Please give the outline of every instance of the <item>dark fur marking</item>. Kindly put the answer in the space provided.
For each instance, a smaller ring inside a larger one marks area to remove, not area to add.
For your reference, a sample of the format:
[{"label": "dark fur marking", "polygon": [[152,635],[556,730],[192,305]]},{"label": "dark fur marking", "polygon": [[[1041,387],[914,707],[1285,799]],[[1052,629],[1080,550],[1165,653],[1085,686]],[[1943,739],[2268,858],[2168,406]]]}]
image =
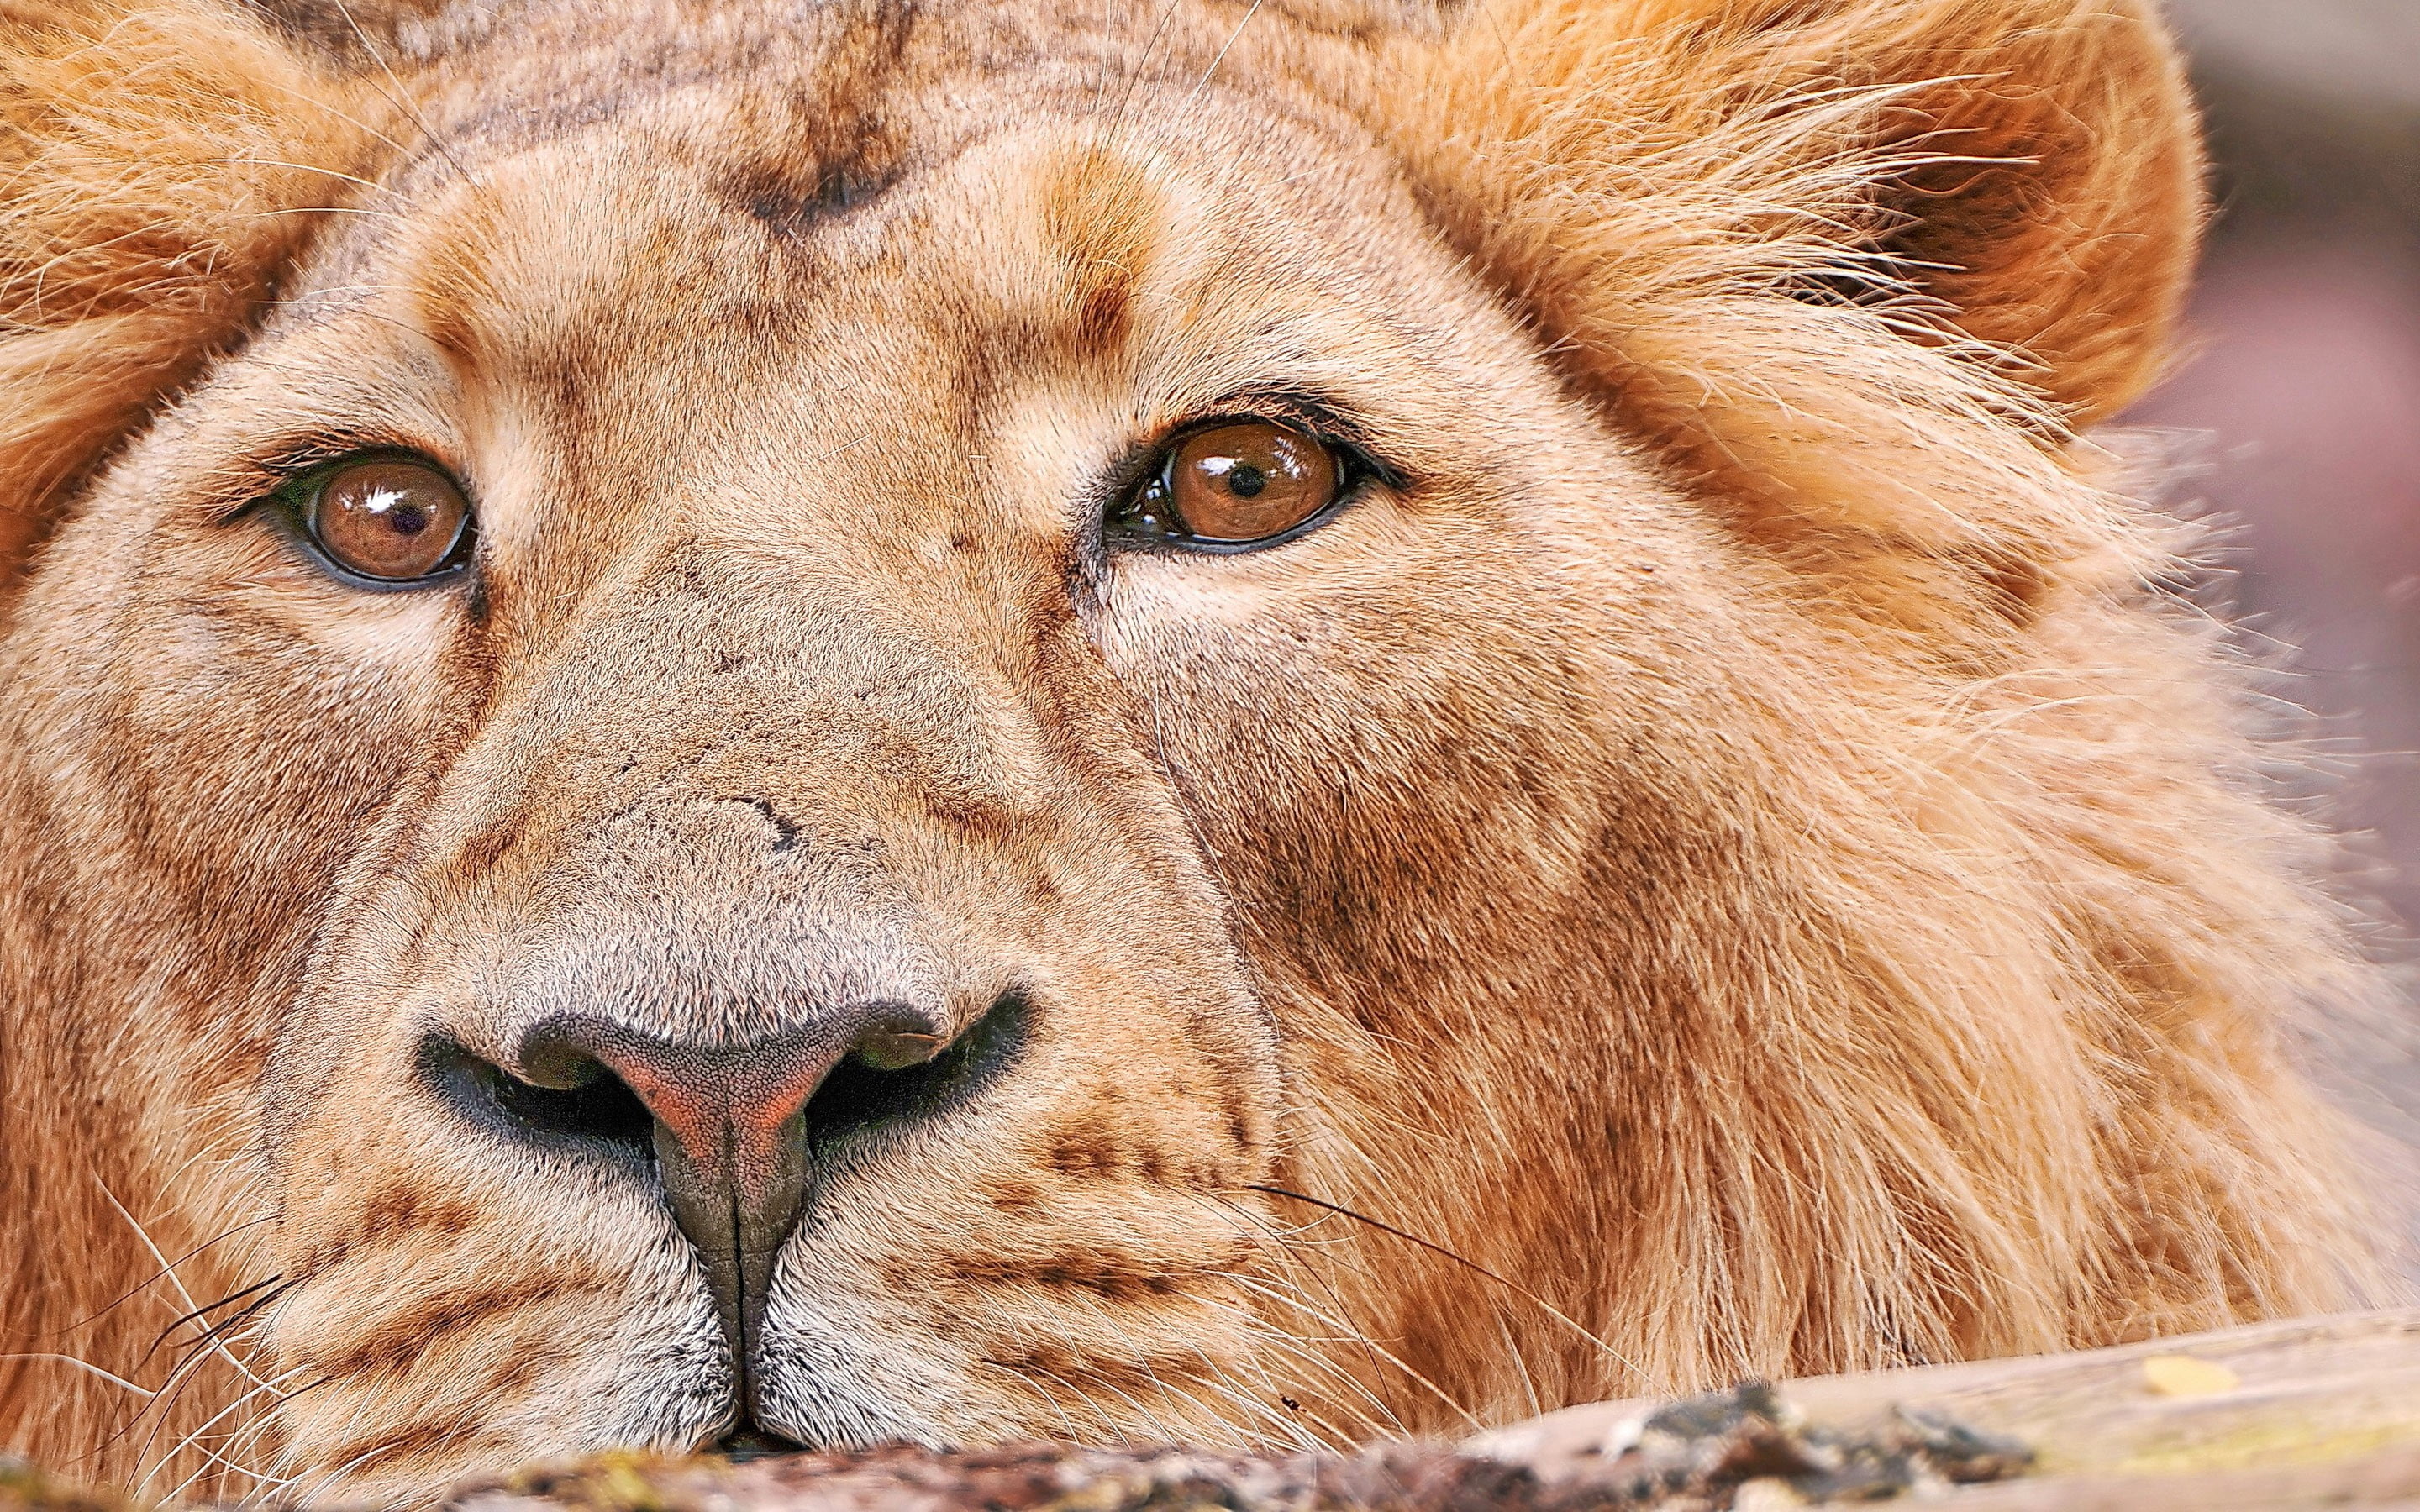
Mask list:
[{"label": "dark fur marking", "polygon": [[846,162],[828,167],[803,186],[766,168],[737,175],[721,187],[733,205],[785,240],[801,238],[817,224],[870,204],[897,182],[896,170]]},{"label": "dark fur marking", "polygon": [[950,1276],[974,1287],[1026,1287],[1052,1290],[1082,1290],[1112,1302],[1124,1303],[1178,1295],[1183,1288],[1183,1278],[1140,1257],[1132,1257],[1081,1251],[1065,1251],[1041,1261],[1028,1261],[994,1256],[961,1256],[942,1268]]},{"label": "dark fur marking", "polygon": [[1052,1144],[1047,1159],[1053,1168],[1064,1174],[1105,1177],[1116,1174],[1121,1165],[1119,1150],[1090,1131],[1064,1131]]},{"label": "dark fur marking", "polygon": [[328,1374],[344,1377],[400,1367],[447,1335],[467,1330],[501,1314],[514,1312],[542,1301],[558,1300],[583,1288],[563,1277],[543,1276],[473,1291],[444,1294],[399,1311],[350,1339],[341,1354],[319,1363]]},{"label": "dark fur marking", "polygon": [[487,1431],[487,1404],[483,1401],[477,1409],[408,1427],[367,1449],[349,1445],[346,1452],[329,1457],[332,1462],[347,1464],[353,1473],[367,1473],[397,1462],[431,1456],[458,1447]]},{"label": "dark fur marking", "polygon": [[569,1352],[559,1348],[550,1349],[532,1343],[516,1348],[481,1380],[477,1396],[489,1404],[522,1392],[549,1371],[565,1363]]},{"label": "dark fur marking", "polygon": [[1042,1205],[1045,1196],[1042,1189],[1032,1181],[1012,1178],[994,1180],[988,1184],[985,1193],[996,1207],[1004,1211],[1016,1212],[1028,1211]]},{"label": "dark fur marking", "polygon": [[1125,277],[1105,277],[1093,282],[1081,299],[1075,321],[1075,340],[1080,347],[1093,350],[1112,349],[1124,342],[1131,322],[1132,285]]},{"label": "dark fur marking", "polygon": [[353,1244],[365,1246],[382,1243],[407,1232],[450,1236],[466,1231],[478,1219],[476,1211],[465,1204],[446,1201],[428,1201],[411,1186],[398,1184],[381,1189],[368,1200],[353,1237]]},{"label": "dark fur marking", "polygon": [[1037,1345],[1010,1355],[983,1357],[981,1364],[1013,1374],[1041,1389],[1053,1382],[1075,1390],[1089,1385],[1129,1396],[1136,1392],[1160,1390],[1171,1384],[1202,1381],[1202,1361],[1194,1355],[1171,1355],[1159,1361],[1106,1361],[1083,1356],[1060,1346]]}]

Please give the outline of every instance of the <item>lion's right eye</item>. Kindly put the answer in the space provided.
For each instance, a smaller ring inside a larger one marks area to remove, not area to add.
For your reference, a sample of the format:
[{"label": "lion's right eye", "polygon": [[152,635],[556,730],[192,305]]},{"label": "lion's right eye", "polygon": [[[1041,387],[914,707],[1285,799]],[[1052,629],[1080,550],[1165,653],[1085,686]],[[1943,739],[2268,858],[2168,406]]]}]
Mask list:
[{"label": "lion's right eye", "polygon": [[459,486],[435,465],[409,458],[386,457],[339,463],[313,479],[302,501],[302,523],[312,543],[342,570],[381,583],[406,584],[427,579],[458,563],[470,532],[472,507]]},{"label": "lion's right eye", "polygon": [[1109,514],[1106,528],[1117,534],[1214,548],[1249,548],[1286,538],[1334,505],[1348,480],[1336,454],[1319,440],[1289,425],[1249,420],[1213,424],[1183,435],[1169,445],[1156,472],[1133,497]]}]

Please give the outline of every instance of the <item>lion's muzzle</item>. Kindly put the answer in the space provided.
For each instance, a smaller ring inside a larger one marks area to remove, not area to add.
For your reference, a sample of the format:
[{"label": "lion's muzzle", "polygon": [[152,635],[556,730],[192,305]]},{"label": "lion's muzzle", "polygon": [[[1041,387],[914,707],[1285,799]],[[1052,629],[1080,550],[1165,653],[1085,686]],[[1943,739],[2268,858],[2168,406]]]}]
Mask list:
[{"label": "lion's muzzle", "polygon": [[[704,1265],[734,1365],[739,1406],[752,1419],[761,1417],[752,1365],[776,1258],[805,1211],[813,1181],[814,1149],[846,1130],[879,1121],[912,1121],[949,1102],[970,1069],[944,1012],[895,998],[844,1002],[800,1014],[795,1024],[768,1037],[729,1043],[706,1037],[668,1038],[595,1015],[556,1016],[525,1031],[506,1068],[475,1063],[466,1050],[450,1055],[469,1074],[452,1079],[508,1111],[530,1134],[566,1144],[643,1143],[653,1157],[669,1207]],[[1011,993],[978,1025],[980,1047],[996,1062],[1014,1033],[1023,1004]]]}]

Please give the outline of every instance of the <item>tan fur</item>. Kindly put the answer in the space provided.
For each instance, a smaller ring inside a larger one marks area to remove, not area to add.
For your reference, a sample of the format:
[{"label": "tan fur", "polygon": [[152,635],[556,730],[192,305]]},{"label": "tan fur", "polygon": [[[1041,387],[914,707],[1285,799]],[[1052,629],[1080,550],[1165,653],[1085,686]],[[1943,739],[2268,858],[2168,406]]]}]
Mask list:
[{"label": "tan fur", "polygon": [[[1286,1443],[1460,1427],[1624,1391],[2101,1343],[2349,1303],[2383,1285],[2333,1124],[2282,1050],[2290,1026],[2381,994],[2319,888],[2325,840],[2266,801],[2281,765],[2224,635],[2165,588],[2195,547],[2083,433],[2157,375],[2201,215],[2195,125],[2160,25],[2129,0],[1483,0],[1470,4],[788,5],[687,0],[334,8],[0,0],[0,559],[10,563],[0,746],[0,1443],[150,1489],[326,1491],[411,1501],[471,1467],[620,1443],[690,1448],[728,1427],[730,1379],[697,1263],[646,1179],[473,1132],[425,1084],[432,1026],[492,1060],[548,1003],[637,1005],[661,1031],[746,1041],[804,1004],[925,982],[956,1006],[1026,996],[1020,1055],[981,1098],[833,1160],[768,1310],[776,1430],[814,1442],[1126,1435]],[[1301,540],[1240,557],[1104,552],[1090,531],[1127,460],[1179,424],[1285,389],[1331,399],[1397,475]],[[250,504],[297,448],[411,447],[457,470],[481,511],[476,583],[409,594],[339,587]]]}]

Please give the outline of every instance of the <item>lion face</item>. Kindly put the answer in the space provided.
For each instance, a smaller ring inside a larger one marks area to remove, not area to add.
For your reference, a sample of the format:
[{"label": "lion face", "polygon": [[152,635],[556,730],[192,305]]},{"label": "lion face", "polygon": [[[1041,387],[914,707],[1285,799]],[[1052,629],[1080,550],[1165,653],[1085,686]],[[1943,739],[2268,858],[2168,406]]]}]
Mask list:
[{"label": "lion face", "polygon": [[[282,1290],[268,1332],[292,1457],[382,1489],[562,1444],[707,1444],[737,1428],[809,1443],[1147,1432],[1236,1439],[1271,1431],[1270,1393],[1231,1385],[1252,1351],[1282,1077],[1276,1016],[1241,935],[1353,908],[1391,873],[1430,880],[1435,928],[1486,908],[1514,868],[1559,890],[1584,865],[1591,818],[1518,783],[1636,716],[1559,691],[1506,721],[1493,693],[1525,679],[1601,678],[1611,638],[1575,613],[1555,567],[1610,550],[1690,566],[1672,501],[1553,392],[1480,286],[1422,237],[1402,191],[1300,122],[1149,108],[1114,131],[1017,77],[875,98],[891,136],[828,158],[814,136],[769,155],[747,75],[577,124],[465,132],[301,262],[281,311],[116,470],[54,549],[120,564],[86,589],[127,608],[106,680],[146,716],[145,760],[240,787],[212,905],[250,918],[314,914],[263,1076],[261,1159]],[[1330,472],[1266,547],[1131,523],[1188,438],[1242,429],[1306,438]],[[1524,625],[1523,643],[1473,652],[1451,617],[1405,612],[1475,595]],[[1572,500],[1575,471],[1617,496],[1602,519],[1514,518],[1507,499]],[[434,513],[405,535],[362,512]]]},{"label": "lion face", "polygon": [[[19,1041],[72,1069],[91,1039],[26,1028],[127,1004],[96,1140],[118,1136],[145,1224],[211,1242],[232,1381],[176,1447],[294,1487],[408,1500],[474,1466],[595,1446],[1116,1437],[1326,1443],[1738,1372],[1985,1351],[2277,1306],[2326,1289],[2302,1264],[2330,1179],[2260,1031],[2212,1038],[2136,1010],[2258,1020],[2205,927],[2230,907],[2263,918],[2265,961],[2332,959],[2334,934],[2283,869],[2272,893],[2118,879],[2136,863],[2074,818],[2127,793],[2144,829],[2215,825],[2214,877],[2274,823],[2213,776],[2226,717],[2163,688],[2208,685],[2207,654],[2139,601],[2134,524],[2053,446],[2060,417],[1974,355],[2025,320],[2076,410],[2107,404],[2151,361],[2173,286],[2100,270],[2092,320],[1973,245],[1960,340],[1912,337],[1865,302],[1781,278],[1803,226],[1659,233],[1718,206],[1652,192],[1684,113],[1647,106],[1582,285],[1558,284],[1580,234],[1520,154],[1625,162],[1489,85],[1445,20],[1190,13],[1171,26],[1052,12],[614,14],[565,4],[511,19],[394,17],[380,72],[285,79],[372,115],[367,138],[315,127],[338,194],[240,301],[242,336],[141,402],[140,435],[70,481],[13,613],[8,934]],[[1549,41],[1617,27],[1634,85],[1726,48],[1839,45],[1824,24],[1501,7]],[[2079,710],[2009,773],[1962,744],[2065,690]],[[2147,1133],[2215,1077],[2239,1090],[2186,1170]],[[2182,732],[2120,779],[2078,753],[2115,698],[2118,730]],[[1872,117],[1838,121],[1833,162],[1894,162]],[[1781,165],[1721,214],[1796,184],[1788,133],[1745,153]],[[1474,181],[1456,120],[1511,154]],[[2165,69],[2155,33],[2102,17],[2112,35]],[[219,16],[231,49],[301,49]],[[1717,266],[1763,234],[1774,267]]]}]

